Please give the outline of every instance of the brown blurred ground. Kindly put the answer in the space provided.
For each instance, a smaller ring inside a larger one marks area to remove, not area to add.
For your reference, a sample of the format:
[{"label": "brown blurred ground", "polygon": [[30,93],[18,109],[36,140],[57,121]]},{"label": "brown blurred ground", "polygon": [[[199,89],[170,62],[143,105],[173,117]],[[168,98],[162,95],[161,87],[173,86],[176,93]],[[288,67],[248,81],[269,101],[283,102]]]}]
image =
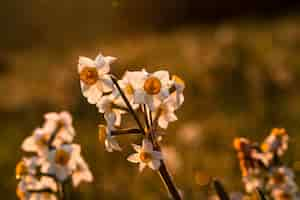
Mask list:
[{"label": "brown blurred ground", "polygon": [[[113,73],[120,75],[126,70],[145,67],[150,71],[158,69],[166,69],[183,77],[187,84],[185,105],[178,113],[179,120],[170,126],[166,139],[167,153],[174,155],[169,164],[179,186],[184,192],[187,199],[205,199],[207,194],[213,193],[206,185],[210,176],[220,177],[230,191],[241,190],[241,180],[231,143],[234,136],[244,136],[258,140],[266,136],[272,127],[285,127],[291,135],[291,146],[286,158],[290,166],[299,159],[297,143],[300,139],[298,134],[300,121],[300,95],[299,91],[300,69],[299,51],[300,47],[300,19],[295,5],[289,2],[279,7],[275,1],[264,14],[259,3],[244,9],[246,16],[240,17],[238,2],[232,1],[234,18],[227,13],[229,8],[223,5],[223,13],[211,14],[206,10],[209,6],[212,12],[221,10],[222,5],[217,9],[213,6],[194,4],[192,1],[160,4],[154,0],[151,4],[141,1],[89,1],[84,4],[77,1],[51,1],[43,0],[24,2],[8,1],[2,13],[5,26],[2,32],[0,53],[0,117],[1,121],[0,128],[2,137],[0,155],[0,194],[6,195],[6,199],[14,199],[15,182],[14,177],[14,165],[21,156],[20,145],[22,141],[36,126],[41,125],[43,112],[67,109],[73,113],[77,135],[76,142],[80,143],[95,176],[95,183],[83,185],[73,194],[72,199],[168,199],[157,175],[148,170],[141,174],[125,159],[131,148],[126,148],[123,154],[104,152],[104,148],[97,141],[97,125],[102,119],[96,108],[85,101],[80,92],[76,68],[78,55],[94,56],[101,50],[104,54],[117,56],[119,60],[112,68]],[[123,146],[129,140],[121,138]],[[172,12],[167,12],[170,6],[174,6]]]}]

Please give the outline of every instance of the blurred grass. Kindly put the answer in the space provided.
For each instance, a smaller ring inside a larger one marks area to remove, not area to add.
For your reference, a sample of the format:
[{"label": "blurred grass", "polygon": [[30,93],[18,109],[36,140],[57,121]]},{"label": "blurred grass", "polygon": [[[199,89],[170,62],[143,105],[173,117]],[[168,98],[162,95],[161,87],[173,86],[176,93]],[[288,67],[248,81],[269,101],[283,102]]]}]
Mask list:
[{"label": "blurred grass", "polygon": [[[126,162],[126,156],[131,150],[127,146],[123,154],[115,153],[110,154],[105,152],[103,146],[97,142],[97,124],[103,121],[96,108],[88,103],[81,95],[78,81],[76,63],[79,55],[94,57],[100,50],[106,55],[118,56],[119,60],[112,68],[113,73],[120,75],[126,70],[138,69],[144,67],[148,70],[167,69],[173,74],[178,74],[186,81],[185,104],[178,114],[179,120],[171,125],[164,142],[167,146],[175,147],[177,159],[181,166],[173,171],[175,180],[187,199],[198,199],[212,193],[207,184],[209,176],[218,176],[230,191],[242,190],[238,166],[232,146],[232,139],[237,136],[245,136],[258,141],[267,135],[272,127],[285,127],[291,136],[290,148],[286,158],[290,166],[299,159],[297,143],[300,139],[298,132],[300,128],[300,95],[299,91],[300,79],[300,61],[299,57],[300,43],[300,18],[295,16],[270,21],[249,21],[230,22],[218,25],[185,26],[166,33],[142,32],[131,35],[123,35],[119,38],[97,39],[92,43],[74,45],[61,51],[39,47],[20,52],[7,53],[1,66],[0,79],[0,100],[1,136],[0,167],[1,173],[0,194],[6,194],[8,199],[14,199],[15,182],[14,177],[14,165],[21,157],[20,146],[22,141],[34,128],[42,123],[42,116],[44,112],[68,109],[74,114],[74,123],[77,130],[76,142],[82,144],[83,154],[88,161],[95,176],[95,181],[92,185],[85,184],[72,194],[72,199],[169,199],[157,175],[148,169],[140,175],[136,166]],[[122,147],[130,141],[135,141],[135,136],[129,139],[121,138]]]}]

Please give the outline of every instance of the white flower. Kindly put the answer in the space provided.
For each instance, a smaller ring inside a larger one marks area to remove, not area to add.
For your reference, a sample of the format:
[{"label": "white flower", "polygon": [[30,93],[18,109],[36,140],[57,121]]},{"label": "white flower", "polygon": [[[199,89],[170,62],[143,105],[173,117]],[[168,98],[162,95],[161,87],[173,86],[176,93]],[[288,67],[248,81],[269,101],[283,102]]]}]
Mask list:
[{"label": "white flower", "polygon": [[74,187],[76,187],[82,182],[91,182],[93,181],[93,177],[91,172],[87,164],[82,157],[78,157],[78,158],[76,162],[76,167],[72,174],[72,180]]},{"label": "white flower", "polygon": [[25,151],[28,152],[35,152],[39,155],[44,155],[46,152],[47,154],[49,144],[48,143],[50,139],[51,135],[51,133],[47,132],[43,129],[42,128],[38,128],[36,129],[35,129],[32,135],[26,138],[22,144],[21,148]]},{"label": "white flower", "polygon": [[122,99],[118,99],[113,95],[106,95],[108,96],[103,96],[97,104],[97,108],[98,107],[100,113],[104,113],[104,117],[109,127],[116,126],[120,126],[121,122],[121,114],[125,113],[125,111],[115,107],[115,105],[120,105],[119,101]]},{"label": "white flower", "polygon": [[147,139],[144,139],[142,145],[142,146],[137,145],[133,144],[132,143],[133,147],[137,153],[135,153],[131,155],[126,159],[129,161],[135,163],[139,163],[139,168],[140,172],[147,166],[152,169],[154,170],[158,170],[160,166],[162,158],[162,156],[161,152],[153,150],[153,146],[151,142]]},{"label": "white flower", "polygon": [[115,139],[115,137],[111,135],[112,127],[105,126],[103,125],[99,125],[99,132],[98,136],[101,143],[102,142],[104,141],[106,150],[109,152],[118,151],[122,151],[122,149],[118,143]]},{"label": "white flower", "polygon": [[72,172],[76,167],[76,161],[80,155],[80,146],[75,144],[65,144],[56,149],[51,150],[48,154],[47,159],[42,165],[41,170],[43,173],[47,173],[53,175],[60,181],[64,181]]},{"label": "white flower", "polygon": [[22,178],[20,182],[18,184],[16,189],[16,193],[17,197],[21,200],[26,200],[30,199],[31,195],[32,194],[28,191],[36,188],[38,183],[36,178],[35,178],[32,176],[27,176],[23,178]]},{"label": "white flower", "polygon": [[268,183],[268,187],[272,189],[272,188],[277,187],[288,187],[290,190],[297,191],[297,186],[294,180],[295,176],[292,170],[286,167],[282,166],[283,167],[275,167],[271,169],[271,171]]},{"label": "white flower", "polygon": [[156,112],[156,115],[160,115],[158,117],[158,124],[161,128],[166,129],[168,126],[169,122],[172,122],[177,120],[177,117],[174,112],[175,112],[174,102],[176,101],[176,97],[174,96],[170,96],[163,100],[163,101],[159,106]]},{"label": "white flower", "polygon": [[105,92],[110,92],[112,89],[112,82],[109,75],[108,74],[110,70],[110,64],[116,60],[116,57],[104,56],[100,53],[96,58],[95,60],[85,57],[79,57],[78,70],[78,72],[80,76],[80,82],[83,95],[87,98],[88,102],[92,104],[96,104],[100,99]]},{"label": "white flower", "polygon": [[168,97],[169,95],[169,90],[171,85],[170,82],[169,75],[168,71],[163,71],[163,70],[152,73],[149,73],[144,70],[143,71],[137,72],[128,72],[128,78],[134,90],[134,103],[141,104],[147,104],[149,107],[151,111],[155,111],[156,108],[160,105],[161,101]]},{"label": "white flower", "polygon": [[23,177],[23,176],[30,175],[35,175],[37,171],[37,167],[40,166],[41,162],[41,160],[40,158],[36,156],[31,156],[33,157],[23,157],[21,161],[17,163],[16,168],[16,178],[19,179]]},{"label": "white flower", "polygon": [[271,133],[265,140],[261,146],[261,147],[264,152],[268,152],[275,153],[279,156],[282,156],[284,153],[288,148],[288,142],[289,138],[287,133],[286,133],[285,129],[274,128]]},{"label": "white flower", "polygon": [[250,193],[254,192],[257,188],[261,188],[263,186],[263,182],[261,178],[254,176],[248,175],[250,176],[245,176],[243,177],[243,181],[245,185],[245,190],[249,193]]},{"label": "white flower", "polygon": [[57,139],[56,142],[58,146],[59,144],[60,143],[71,143],[75,135],[75,131],[73,126],[72,123],[72,117],[70,113],[66,111],[63,111],[59,113],[52,112],[44,114],[45,122],[42,128],[47,132],[48,132],[52,134],[56,134],[55,138]]},{"label": "white flower", "polygon": [[[136,76],[139,76],[139,74],[143,75],[143,73],[139,72],[126,71],[121,80],[118,80],[118,83],[123,92],[131,105],[133,109],[137,109],[139,105],[134,103],[134,97],[135,91],[131,82],[132,78]],[[117,94],[114,96],[119,96],[121,99],[119,91],[116,89],[113,91]],[[126,106],[124,101],[119,102],[123,104],[123,106]],[[143,79],[142,76],[141,79]]]}]

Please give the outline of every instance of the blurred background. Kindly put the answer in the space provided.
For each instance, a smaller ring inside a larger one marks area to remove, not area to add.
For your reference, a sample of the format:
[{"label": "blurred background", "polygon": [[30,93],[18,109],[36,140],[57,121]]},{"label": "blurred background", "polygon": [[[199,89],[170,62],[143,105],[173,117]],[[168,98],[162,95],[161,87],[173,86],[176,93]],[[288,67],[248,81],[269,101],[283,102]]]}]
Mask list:
[{"label": "blurred background", "polygon": [[[5,0],[1,2],[0,15],[1,30],[0,35],[0,133],[2,137],[0,141],[0,194],[5,195],[7,199],[15,199],[15,165],[22,155],[20,146],[24,138],[30,134],[34,128],[42,124],[44,112],[68,110],[74,115],[74,125],[77,131],[76,142],[82,144],[83,154],[95,176],[95,183],[82,185],[74,191],[71,199],[169,199],[157,175],[150,170],[146,170],[140,175],[136,166],[126,161],[126,157],[132,150],[128,146],[123,153],[107,153],[97,139],[97,124],[104,121],[95,106],[89,105],[85,99],[81,96],[77,71],[77,61],[79,55],[95,57],[99,51],[106,55],[111,55],[119,58],[112,68],[113,73],[120,76],[128,69],[136,69],[144,67],[148,70],[167,69],[170,73],[179,75],[186,81],[185,104],[177,113],[179,120],[169,126],[164,150],[168,155],[168,165],[178,186],[184,192],[186,199],[207,199],[213,192],[208,184],[210,177],[219,177],[230,192],[243,191],[235,152],[232,147],[233,137],[244,136],[259,141],[263,139],[273,127],[285,127],[291,136],[290,147],[285,159],[289,166],[295,166],[296,175],[300,175],[299,167],[300,135],[300,60],[299,56],[300,44],[300,1],[263,0],[242,1],[234,0],[220,1],[176,0],[152,1],[134,0],[20,0]],[[121,145],[126,143],[130,140],[121,138]],[[134,136],[130,141],[135,142]]]}]

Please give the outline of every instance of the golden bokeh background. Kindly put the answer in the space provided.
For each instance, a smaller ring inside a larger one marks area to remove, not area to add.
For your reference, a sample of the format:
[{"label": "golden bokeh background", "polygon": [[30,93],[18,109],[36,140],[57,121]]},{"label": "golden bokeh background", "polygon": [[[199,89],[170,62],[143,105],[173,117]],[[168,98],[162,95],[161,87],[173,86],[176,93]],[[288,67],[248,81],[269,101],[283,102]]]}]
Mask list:
[{"label": "golden bokeh background", "polygon": [[43,112],[69,110],[74,116],[74,125],[77,131],[75,142],[82,145],[83,154],[90,166],[95,178],[93,184],[84,184],[72,192],[72,199],[169,199],[157,174],[149,169],[140,174],[136,166],[126,161],[126,157],[132,150],[127,143],[137,141],[136,137],[120,138],[121,145],[125,147],[123,153],[107,153],[97,139],[97,125],[104,121],[95,106],[91,105],[81,96],[77,71],[77,60],[80,55],[95,57],[100,50],[103,54],[119,57],[118,61],[112,66],[112,72],[120,77],[127,70],[139,69],[144,67],[149,71],[165,69],[182,77],[186,81],[185,101],[184,106],[177,112],[179,120],[171,124],[164,142],[164,152],[168,155],[167,163],[179,188],[183,191],[186,199],[206,199],[214,193],[209,184],[211,177],[218,177],[230,192],[243,191],[238,164],[232,145],[233,137],[242,136],[259,141],[263,139],[273,127],[285,127],[291,137],[289,150],[285,157],[286,163],[299,175],[300,148],[297,144],[300,140],[300,57],[300,10],[297,2],[289,1],[285,3],[278,1],[243,1],[231,0],[227,2],[211,1],[207,2],[171,0],[162,1],[96,0],[81,1],[77,0],[5,0],[0,9],[0,19],[2,26],[0,36],[0,135],[0,194],[9,199],[15,199],[16,182],[14,172],[15,165],[22,155],[20,146],[24,138],[30,134],[32,130],[43,123]]}]

